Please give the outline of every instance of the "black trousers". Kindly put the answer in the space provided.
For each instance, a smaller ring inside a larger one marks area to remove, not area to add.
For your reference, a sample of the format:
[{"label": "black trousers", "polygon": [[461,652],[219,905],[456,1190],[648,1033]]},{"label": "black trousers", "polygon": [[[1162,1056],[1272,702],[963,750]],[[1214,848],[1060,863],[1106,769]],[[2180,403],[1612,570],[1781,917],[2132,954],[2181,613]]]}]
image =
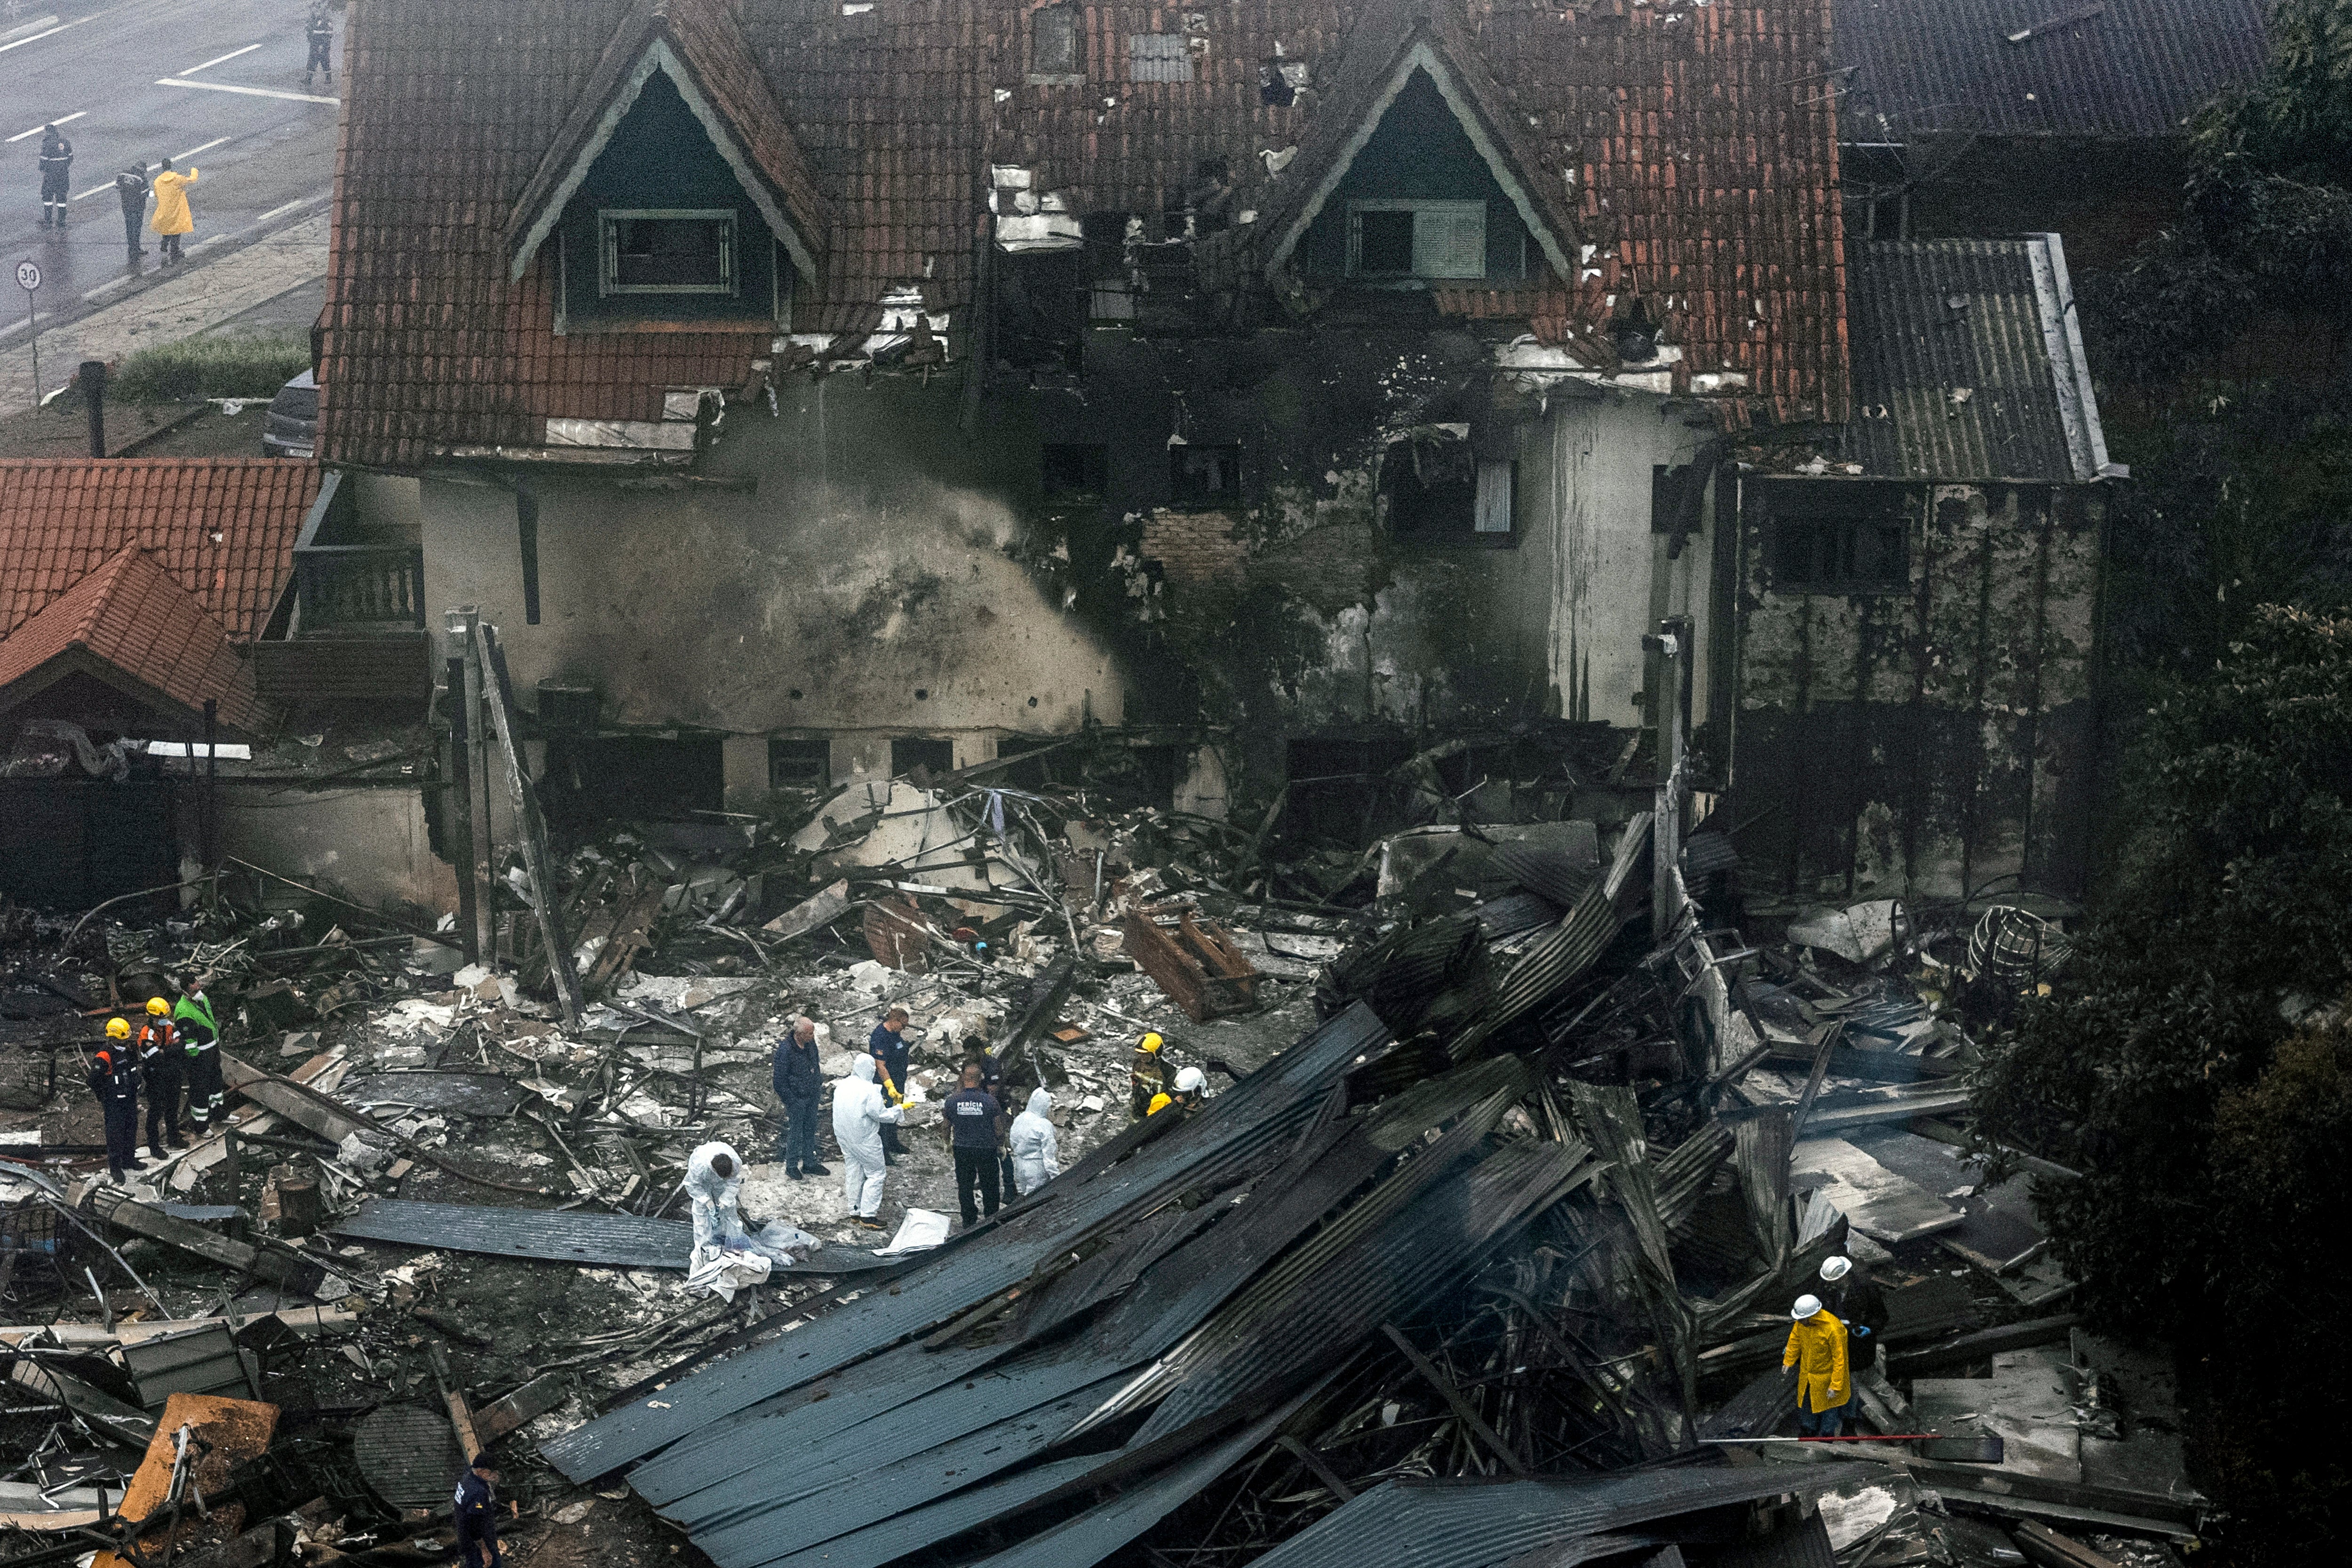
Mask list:
[{"label": "black trousers", "polygon": [[182,1072],[177,1061],[167,1066],[150,1064],[145,1072],[146,1110],[145,1125],[147,1144],[160,1154],[165,1147],[165,1135],[176,1143],[181,1134],[181,1109]]},{"label": "black trousers", "polygon": [[953,1150],[959,1199],[963,1221],[970,1226],[982,1216],[974,1196],[984,1202],[985,1215],[993,1217],[1002,1204],[998,1152],[992,1147],[968,1148],[959,1146]]},{"label": "black trousers", "polygon": [[133,1167],[137,1160],[138,1112],[137,1096],[133,1094],[118,1097],[105,1097],[101,1100],[110,1171],[118,1175]]},{"label": "black trousers", "polygon": [[459,1559],[469,1568],[496,1568],[502,1561],[495,1521],[488,1518],[478,1522],[461,1518],[457,1522],[456,1546]]},{"label": "black trousers", "polygon": [[126,208],[122,214],[124,225],[127,251],[134,257],[142,253],[143,249],[142,239],[143,211]]},{"label": "black trousers", "polygon": [[187,1058],[185,1072],[189,1117],[197,1133],[206,1133],[213,1121],[220,1115],[225,1103],[225,1085],[220,1066],[218,1046],[214,1045]]},{"label": "black trousers", "polygon": [[311,38],[310,42],[310,50],[306,67],[306,78],[314,71],[324,70],[331,77],[332,68],[330,56],[331,40],[326,38]]}]

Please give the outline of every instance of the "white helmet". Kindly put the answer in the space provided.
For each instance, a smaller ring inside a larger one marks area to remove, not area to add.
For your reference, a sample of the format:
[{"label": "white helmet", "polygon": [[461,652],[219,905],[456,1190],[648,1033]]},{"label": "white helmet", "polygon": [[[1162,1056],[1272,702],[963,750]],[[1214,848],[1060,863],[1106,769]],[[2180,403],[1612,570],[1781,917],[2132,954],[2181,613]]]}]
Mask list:
[{"label": "white helmet", "polygon": [[1808,1294],[1800,1297],[1795,1303],[1791,1315],[1793,1320],[1801,1321],[1820,1312],[1823,1305],[1818,1297]]},{"label": "white helmet", "polygon": [[1176,1074],[1175,1086],[1177,1091],[1195,1093],[1205,1090],[1205,1073],[1197,1066],[1185,1066]]},{"label": "white helmet", "polygon": [[1853,1268],[1852,1259],[1844,1255],[1831,1256],[1822,1263],[1820,1272],[1821,1279],[1828,1282],[1834,1282],[1843,1279]]}]

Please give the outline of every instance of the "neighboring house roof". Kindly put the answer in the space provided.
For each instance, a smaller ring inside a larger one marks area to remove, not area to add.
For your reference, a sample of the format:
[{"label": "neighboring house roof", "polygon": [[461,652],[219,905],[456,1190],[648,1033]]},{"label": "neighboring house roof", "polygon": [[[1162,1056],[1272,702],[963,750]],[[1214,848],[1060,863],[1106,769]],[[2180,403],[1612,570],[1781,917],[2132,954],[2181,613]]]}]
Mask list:
[{"label": "neighboring house roof", "polygon": [[[737,331],[553,335],[555,264],[545,246],[514,280],[509,220],[538,224],[559,169],[574,165],[652,29],[683,39],[705,10],[726,9],[762,78],[827,217],[820,276],[795,289],[793,329],[853,344],[913,296],[965,344],[992,166],[1024,169],[1074,213],[1166,211],[1216,162],[1234,176],[1233,211],[1275,211],[1307,177],[1286,171],[1360,95],[1330,90],[1372,58],[1385,67],[1416,13],[1462,68],[1455,74],[1549,229],[1573,223],[1577,278],[1548,289],[1441,293],[1441,305],[1468,314],[1542,318],[1554,337],[1641,294],[1685,353],[1686,373],[1716,373],[1777,419],[1843,418],[1847,386],[1833,95],[1824,90],[1830,0],[1732,0],[1675,7],[1603,0],[1571,9],[1540,0],[1244,0],[1191,14],[1125,0],[1076,0],[1082,77],[1030,75],[1030,5],[1014,0],[670,0],[658,26],[639,0],[376,0],[355,14],[326,318],[321,453],[337,461],[415,467],[451,448],[539,447],[551,418],[656,422],[665,388],[742,385],[768,343]],[[1134,79],[1134,37],[1183,37],[1167,79]],[[1293,106],[1261,102],[1260,68],[1277,55],[1310,77]],[[711,93],[738,128],[762,115],[749,87]]]},{"label": "neighboring house roof", "polygon": [[1856,411],[1846,451],[1872,475],[1940,480],[2090,480],[2127,472],[2108,459],[2059,237],[2046,234],[2006,240],[1959,239],[1856,243],[1849,251]]},{"label": "neighboring house roof", "polygon": [[152,708],[199,717],[207,698],[217,700],[216,721],[233,732],[254,734],[265,719],[250,666],[231,646],[220,626],[174,576],[141,547],[129,545],[0,639],[0,709],[14,708],[67,675],[83,671]]},{"label": "neighboring house roof", "polygon": [[1936,133],[2103,138],[2175,137],[2194,108],[2219,91],[2259,79],[2267,58],[2264,0],[1834,0],[1835,62],[1860,68],[1843,82],[1843,124],[1848,142],[1900,142]]},{"label": "neighboring house roof", "polygon": [[505,235],[511,254],[510,275],[519,279],[654,71],[666,72],[805,276],[819,275],[828,215],[781,110],[733,14],[709,0],[640,0],[623,24],[508,220]]},{"label": "neighboring house roof", "polygon": [[129,545],[144,546],[236,643],[253,642],[266,626],[291,576],[293,545],[320,486],[320,467],[309,460],[254,458],[0,460],[0,637],[5,637]]}]

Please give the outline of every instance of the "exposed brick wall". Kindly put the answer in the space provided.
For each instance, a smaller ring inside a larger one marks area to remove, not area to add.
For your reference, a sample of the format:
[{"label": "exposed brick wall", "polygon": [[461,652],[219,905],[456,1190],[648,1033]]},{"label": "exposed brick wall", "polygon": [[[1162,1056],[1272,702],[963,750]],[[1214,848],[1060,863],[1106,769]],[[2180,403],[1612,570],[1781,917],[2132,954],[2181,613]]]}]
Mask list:
[{"label": "exposed brick wall", "polygon": [[1235,518],[1222,511],[1192,512],[1160,510],[1145,515],[1139,551],[1145,558],[1160,562],[1166,582],[1173,585],[1236,584],[1241,581],[1248,545],[1234,535]]}]

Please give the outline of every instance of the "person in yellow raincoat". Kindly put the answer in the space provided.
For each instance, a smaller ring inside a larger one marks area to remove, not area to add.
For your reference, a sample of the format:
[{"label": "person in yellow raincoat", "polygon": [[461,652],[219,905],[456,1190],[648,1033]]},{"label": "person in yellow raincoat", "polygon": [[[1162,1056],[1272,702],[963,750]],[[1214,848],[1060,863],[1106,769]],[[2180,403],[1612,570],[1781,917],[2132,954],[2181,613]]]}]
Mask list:
[{"label": "person in yellow raincoat", "polygon": [[1783,1368],[1798,1379],[1799,1431],[1803,1436],[1836,1436],[1842,1433],[1843,1410],[1852,1394],[1846,1326],[1813,1295],[1800,1296],[1791,1313],[1792,1325],[1784,1352]]},{"label": "person in yellow raincoat", "polygon": [[174,171],[168,156],[150,183],[155,201],[149,226],[162,237],[163,260],[168,264],[183,259],[181,237],[193,230],[193,216],[185,187],[197,182],[201,172],[193,167],[184,174]]}]

